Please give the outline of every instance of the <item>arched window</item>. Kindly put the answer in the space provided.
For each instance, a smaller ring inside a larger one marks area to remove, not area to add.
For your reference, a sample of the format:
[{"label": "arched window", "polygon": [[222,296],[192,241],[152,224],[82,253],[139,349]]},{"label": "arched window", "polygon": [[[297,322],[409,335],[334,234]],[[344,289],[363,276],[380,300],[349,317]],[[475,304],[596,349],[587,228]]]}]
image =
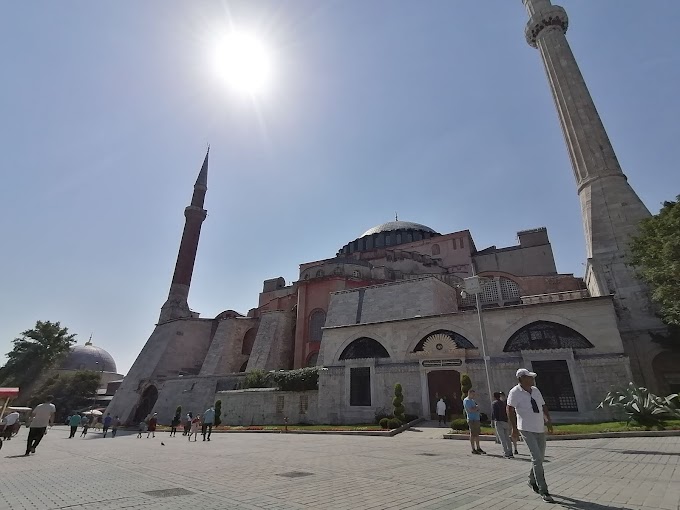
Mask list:
[{"label": "arched window", "polygon": [[500,282],[502,298],[505,301],[519,301],[520,297],[520,289],[517,283],[507,278],[501,277]]},{"label": "arched window", "polygon": [[346,347],[340,356],[340,360],[374,358],[390,358],[389,354],[385,348],[377,341],[371,338],[366,337],[362,337],[355,340]]},{"label": "arched window", "polygon": [[593,344],[588,341],[585,337],[574,330],[564,325],[546,321],[537,321],[523,327],[513,334],[507,342],[504,348],[504,352],[515,352],[523,350],[539,350],[569,348],[573,349],[594,348]]},{"label": "arched window", "polygon": [[342,275],[343,273],[343,271],[341,267],[336,267],[334,270],[334,274],[337,275]]},{"label": "arched window", "polygon": [[318,351],[308,355],[306,366],[308,367],[312,367],[316,366],[318,358]]},{"label": "arched window", "polygon": [[242,354],[249,355],[251,354],[253,346],[254,345],[257,332],[257,328],[250,328],[244,336],[242,344]]},{"label": "arched window", "polygon": [[322,329],[325,324],[326,316],[325,311],[318,309],[312,312],[309,317],[309,327],[308,342],[320,342],[322,338]]},{"label": "arched window", "polygon": [[304,276],[304,280],[308,280],[309,279],[309,275],[307,272]]},{"label": "arched window", "polygon": [[432,251],[432,255],[439,255],[440,253],[440,246],[437,244],[433,244],[431,249]]},{"label": "arched window", "polygon": [[352,276],[356,278],[360,278],[361,276],[361,272],[358,270],[354,270],[352,274]]},{"label": "arched window", "polygon": [[319,278],[323,277],[324,275],[324,271],[322,270],[318,270],[316,273],[316,277]]},{"label": "arched window", "polygon": [[449,352],[458,349],[474,349],[475,347],[467,338],[455,332],[447,330],[437,330],[422,338],[416,346],[413,352],[424,352],[434,354]]}]

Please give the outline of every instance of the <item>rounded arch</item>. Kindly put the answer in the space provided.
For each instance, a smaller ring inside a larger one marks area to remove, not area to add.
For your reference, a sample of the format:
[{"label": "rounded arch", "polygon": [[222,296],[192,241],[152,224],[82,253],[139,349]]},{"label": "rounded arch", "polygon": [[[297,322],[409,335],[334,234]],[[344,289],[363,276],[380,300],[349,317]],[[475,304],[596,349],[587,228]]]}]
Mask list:
[{"label": "rounded arch", "polygon": [[431,248],[431,251],[432,255],[439,255],[440,253],[440,246],[437,244],[433,244]]},{"label": "rounded arch", "polygon": [[499,345],[505,345],[510,337],[521,328],[534,322],[544,321],[547,322],[551,322],[569,327],[586,338],[585,332],[582,330],[581,325],[566,317],[561,316],[548,313],[532,313],[531,315],[519,317],[519,318],[508,325],[498,337]]},{"label": "rounded arch", "polygon": [[319,354],[319,351],[317,351],[310,353],[308,357],[305,364],[306,367],[313,367],[317,365],[318,358]]},{"label": "rounded arch", "polygon": [[478,341],[478,334],[476,331],[468,330],[457,325],[453,325],[444,321],[437,321],[427,326],[422,327],[409,343],[407,352],[411,353],[415,352],[416,348],[421,341],[432,333],[444,330],[449,331],[466,339],[473,345],[469,348],[477,349],[477,347],[470,339],[474,339],[474,341]]},{"label": "rounded arch", "polygon": [[541,320],[532,322],[520,328],[509,338],[504,347],[503,352],[516,352],[524,350],[540,350],[569,348],[573,349],[594,348],[593,344],[583,335],[571,328],[562,324],[554,322]]},{"label": "rounded arch", "polygon": [[447,352],[456,349],[475,349],[476,347],[467,338],[460,334],[450,330],[444,329],[438,329],[422,337],[411,352],[421,352],[425,351],[435,353],[439,351]]},{"label": "rounded arch", "polygon": [[339,358],[340,360],[378,358],[390,358],[389,353],[381,343],[374,339],[369,337],[361,337],[351,342],[345,349],[344,349]]},{"label": "rounded arch", "polygon": [[138,423],[145,419],[150,414],[154,407],[158,397],[158,391],[155,385],[150,385],[143,391],[135,413],[133,423]]},{"label": "rounded arch", "polygon": [[245,334],[243,338],[242,345],[242,349],[241,353],[245,355],[250,355],[252,351],[255,341],[257,333],[257,328],[252,326]]},{"label": "rounded arch", "polygon": [[322,309],[318,308],[313,310],[309,315],[308,322],[308,342],[319,342],[321,341],[326,318],[326,312]]},{"label": "rounded arch", "polygon": [[[323,357],[325,361],[329,360],[338,361],[340,356],[349,345],[356,340],[365,336],[365,332],[364,334],[357,332],[347,335],[337,348],[326,346],[327,351],[325,353]],[[393,357],[394,353],[391,348],[387,338],[385,338],[371,331],[370,337],[378,341],[387,350],[389,357]],[[329,348],[333,348],[333,353],[329,352]],[[329,344],[332,346],[335,342]]]}]

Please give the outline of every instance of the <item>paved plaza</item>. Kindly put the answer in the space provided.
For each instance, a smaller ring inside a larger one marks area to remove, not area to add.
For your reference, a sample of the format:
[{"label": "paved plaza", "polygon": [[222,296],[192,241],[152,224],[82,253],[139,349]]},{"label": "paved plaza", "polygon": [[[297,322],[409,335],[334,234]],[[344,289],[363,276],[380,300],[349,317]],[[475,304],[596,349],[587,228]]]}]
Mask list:
[{"label": "paved plaza", "polygon": [[[533,494],[525,482],[530,463],[526,447],[520,443],[520,458],[511,461],[500,458],[500,447],[491,442],[482,443],[488,456],[471,456],[468,442],[440,439],[443,429],[419,428],[390,438],[323,435],[232,433],[214,434],[211,442],[188,442],[185,437],[170,438],[167,433],[158,433],[155,439],[138,438],[129,431],[112,440],[91,432],[86,439],[68,439],[67,427],[53,427],[34,456],[18,457],[25,451],[26,428],[0,450],[0,509],[163,509],[371,509],[530,509],[551,507]],[[559,504],[551,506],[578,509],[678,509],[680,501],[680,437],[628,438],[549,442],[546,475],[551,490]]]}]

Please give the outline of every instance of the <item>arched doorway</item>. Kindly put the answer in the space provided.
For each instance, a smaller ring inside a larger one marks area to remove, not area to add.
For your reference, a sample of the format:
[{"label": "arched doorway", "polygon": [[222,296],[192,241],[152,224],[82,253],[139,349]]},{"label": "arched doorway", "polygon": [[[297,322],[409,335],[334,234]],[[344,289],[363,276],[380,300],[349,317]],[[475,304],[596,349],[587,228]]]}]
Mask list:
[{"label": "arched doorway", "polygon": [[664,351],[655,356],[652,362],[652,367],[658,383],[660,396],[667,396],[667,395],[680,392],[680,352]]},{"label": "arched doorway", "polygon": [[145,419],[152,411],[158,397],[158,390],[153,384],[144,390],[141,397],[135,413],[133,423],[136,424]]},{"label": "arched doorway", "polygon": [[447,405],[447,422],[452,415],[457,415],[462,414],[462,401],[460,393],[460,373],[455,370],[431,370],[427,375],[429,401],[430,419],[436,420],[436,404],[439,399],[443,398]]}]

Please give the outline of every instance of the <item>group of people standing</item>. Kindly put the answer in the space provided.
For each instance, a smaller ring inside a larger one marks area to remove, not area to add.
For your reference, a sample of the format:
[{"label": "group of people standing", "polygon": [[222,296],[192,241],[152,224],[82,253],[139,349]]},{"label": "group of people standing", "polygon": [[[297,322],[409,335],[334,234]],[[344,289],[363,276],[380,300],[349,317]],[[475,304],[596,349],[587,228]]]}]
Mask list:
[{"label": "group of people standing", "polygon": [[[545,502],[554,503],[545,480],[543,464],[546,447],[546,427],[550,434],[553,430],[550,414],[540,390],[534,385],[537,374],[523,368],[516,371],[518,384],[511,389],[506,400],[503,392],[495,392],[491,418],[494,425],[497,437],[503,448],[505,458],[513,458],[517,451],[517,441],[521,435],[531,454],[532,464],[528,484]],[[475,391],[471,389],[463,402],[469,428],[472,453],[476,455],[487,454],[480,448],[481,416],[480,407],[474,399]]]}]

